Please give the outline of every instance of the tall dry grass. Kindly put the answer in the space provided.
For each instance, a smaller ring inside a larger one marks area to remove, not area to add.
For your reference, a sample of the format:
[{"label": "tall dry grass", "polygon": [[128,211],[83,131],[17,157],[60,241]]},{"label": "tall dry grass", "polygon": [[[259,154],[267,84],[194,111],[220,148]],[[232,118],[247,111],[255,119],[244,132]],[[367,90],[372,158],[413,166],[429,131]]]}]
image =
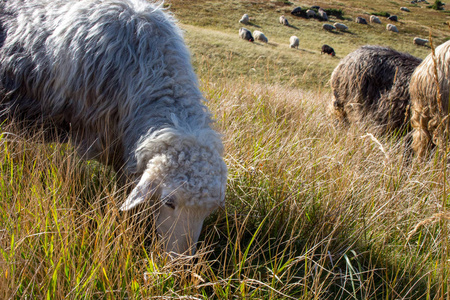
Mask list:
[{"label": "tall dry grass", "polygon": [[444,299],[449,297],[449,245],[445,233],[448,228],[447,199],[443,199],[446,176],[438,156],[423,163],[411,158],[405,152],[402,138],[372,136],[370,126],[342,128],[333,126],[325,112],[330,96],[326,91],[311,92],[275,85],[265,85],[237,80],[213,80],[205,75],[201,86],[217,119],[217,129],[223,133],[229,174],[226,209],[213,214],[205,224],[197,257],[192,260],[169,260],[160,252],[152,227],[150,206],[135,218],[120,213],[117,208],[127,193],[116,181],[113,172],[97,163],[82,161],[70,145],[44,144],[39,137],[29,140],[10,134],[11,130],[3,126],[0,141],[0,299],[61,299],[96,298],[133,299],[150,298],[225,299],[233,298],[274,299]]}]

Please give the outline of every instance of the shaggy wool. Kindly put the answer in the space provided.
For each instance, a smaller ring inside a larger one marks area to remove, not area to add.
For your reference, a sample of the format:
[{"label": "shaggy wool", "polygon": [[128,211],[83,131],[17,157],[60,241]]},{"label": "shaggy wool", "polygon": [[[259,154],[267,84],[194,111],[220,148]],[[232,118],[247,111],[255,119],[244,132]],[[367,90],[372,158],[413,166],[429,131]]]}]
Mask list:
[{"label": "shaggy wool", "polygon": [[363,46],[343,58],[331,75],[331,85],[333,92],[333,97],[330,107],[331,114],[335,119],[345,122],[356,123],[369,121],[374,123],[378,131],[385,133],[394,130],[404,129],[409,121],[409,115],[407,109],[410,103],[409,88],[409,81],[414,70],[422,60],[409,54],[399,52],[389,48],[378,46]]},{"label": "shaggy wool", "polygon": [[[123,208],[128,209],[141,202],[150,193],[162,195],[175,195],[177,207],[193,207],[208,212],[224,203],[227,170],[222,157],[223,147],[220,135],[211,128],[213,120],[204,103],[182,34],[173,17],[161,7],[143,0],[9,0],[0,2],[0,33],[0,121],[14,120],[31,132],[44,130],[49,141],[72,141],[83,158],[94,159],[114,167],[117,172],[140,183],[131,194]],[[203,218],[196,223],[201,225]]]},{"label": "shaggy wool", "polygon": [[435,48],[435,55],[429,54],[417,68],[412,75],[410,86],[412,116],[411,119],[411,125],[413,129],[413,149],[419,157],[424,157],[429,150],[437,145],[440,149],[448,152],[448,140],[450,128],[448,116],[449,110],[450,93],[449,89],[450,83],[450,40],[442,44]]}]

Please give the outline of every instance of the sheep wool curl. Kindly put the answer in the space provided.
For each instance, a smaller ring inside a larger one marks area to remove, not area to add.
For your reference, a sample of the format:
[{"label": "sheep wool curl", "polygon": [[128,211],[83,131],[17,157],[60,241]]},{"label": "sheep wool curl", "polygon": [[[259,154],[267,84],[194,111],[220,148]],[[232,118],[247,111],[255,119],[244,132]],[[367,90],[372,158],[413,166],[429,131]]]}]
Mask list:
[{"label": "sheep wool curl", "polygon": [[[415,153],[420,157],[424,157],[432,147],[438,146],[440,150],[448,152],[448,145],[446,142],[449,137],[449,132],[450,126],[448,117],[450,93],[449,89],[450,83],[450,40],[442,44],[435,48],[435,59],[430,53],[416,69],[412,75],[410,84],[411,104],[412,115],[411,118],[411,125],[413,129],[413,140],[412,147]],[[437,73],[438,79],[435,76]]]},{"label": "sheep wool curl", "polygon": [[258,40],[263,42],[268,43],[268,38],[260,31],[255,30],[253,33],[253,36],[255,40]]},{"label": "sheep wool curl", "polygon": [[403,130],[408,123],[407,107],[410,103],[409,88],[409,81],[415,68],[420,64],[421,60],[409,54],[399,52],[389,48],[378,46],[364,46],[352,52],[342,59],[331,75],[332,99],[329,109],[332,118],[343,123],[355,123],[372,121],[380,133],[385,133],[395,130]]},{"label": "sheep wool curl", "polygon": [[44,131],[49,142],[67,141],[71,140],[83,158],[97,160],[114,168],[122,178],[128,178],[137,183],[122,206],[121,210],[128,210],[155,196],[155,225],[161,236],[165,250],[180,253],[194,251],[204,219],[216,208],[224,204],[227,169],[223,159],[223,147],[220,135],[211,128],[213,122],[211,114],[205,106],[182,34],[173,17],[158,6],[143,0],[9,0],[1,2],[0,69],[0,121],[16,120],[29,131]]},{"label": "sheep wool curl", "polygon": [[290,39],[290,48],[297,48],[298,50],[299,44],[299,38],[296,36],[291,36]]}]

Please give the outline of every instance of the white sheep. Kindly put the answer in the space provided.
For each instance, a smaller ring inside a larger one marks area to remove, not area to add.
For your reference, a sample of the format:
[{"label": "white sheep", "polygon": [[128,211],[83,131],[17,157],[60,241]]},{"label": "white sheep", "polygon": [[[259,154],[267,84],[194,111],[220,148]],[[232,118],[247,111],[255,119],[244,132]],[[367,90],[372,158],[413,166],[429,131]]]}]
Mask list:
[{"label": "white sheep", "polygon": [[387,23],[386,30],[391,31],[397,33],[399,32],[396,26],[392,24],[388,24]]},{"label": "white sheep", "polygon": [[248,24],[249,22],[249,18],[248,14],[244,14],[240,20],[239,19],[239,23]]},{"label": "white sheep", "polygon": [[379,19],[380,18],[374,15],[371,15],[370,18],[370,22],[373,23],[381,24],[381,20]]},{"label": "white sheep", "polygon": [[328,17],[326,12],[322,9],[319,9],[318,12],[319,18],[324,21],[328,21]]},{"label": "white sheep", "polygon": [[334,23],[333,26],[337,29],[343,31],[348,30],[348,26],[344,25],[346,24],[338,23]]},{"label": "white sheep", "polygon": [[239,29],[239,37],[250,42],[254,42],[254,37],[252,35],[251,31],[243,27]]},{"label": "white sheep", "polygon": [[255,40],[258,40],[263,42],[268,43],[268,39],[264,34],[263,32],[256,30],[253,32],[253,36]]},{"label": "white sheep", "polygon": [[299,44],[299,38],[296,36],[291,36],[290,39],[290,48],[297,48],[298,50]]},{"label": "white sheep", "polygon": [[279,23],[285,25],[285,26],[289,26],[289,22],[288,21],[285,17],[284,15],[283,15],[279,17]]},{"label": "white sheep", "polygon": [[224,205],[227,169],[222,157],[223,149],[220,135],[211,128],[212,116],[205,106],[183,37],[172,16],[159,7],[144,0],[8,0],[1,3],[1,22],[4,35],[0,52],[0,94],[0,120],[15,119],[32,131],[58,132],[59,136],[48,134],[49,141],[55,142],[71,140],[83,158],[94,159],[114,167],[119,174],[137,183],[120,209],[128,210],[150,199],[155,202],[154,219],[165,249],[179,253],[194,252],[204,219],[216,208]]},{"label": "white sheep", "polygon": [[428,43],[429,43],[429,40],[428,39],[424,39],[417,37],[416,36],[413,40],[413,43],[417,45],[424,46]]}]

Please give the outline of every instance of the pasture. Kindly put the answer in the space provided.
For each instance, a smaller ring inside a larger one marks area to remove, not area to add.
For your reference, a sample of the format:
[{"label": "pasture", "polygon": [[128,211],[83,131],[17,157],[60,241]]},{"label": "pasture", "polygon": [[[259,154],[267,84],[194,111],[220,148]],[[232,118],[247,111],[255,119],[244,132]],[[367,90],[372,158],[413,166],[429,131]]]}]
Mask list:
[{"label": "pasture", "polygon": [[[326,113],[331,97],[328,81],[334,68],[345,55],[365,44],[384,45],[424,59],[431,48],[413,45],[413,37],[431,38],[435,46],[448,38],[450,12],[428,9],[424,3],[412,4],[408,1],[352,0],[305,2],[298,1],[234,0],[168,0],[164,4],[180,22],[204,96],[217,121],[214,126],[223,136],[226,161],[229,173],[225,208],[217,211],[206,220],[200,238],[201,244],[194,260],[168,259],[161,250],[153,231],[147,208],[135,217],[119,212],[118,208],[128,195],[112,170],[96,162],[82,160],[70,144],[43,144],[43,137],[24,138],[13,125],[1,124],[0,140],[0,299],[353,299],[450,299],[449,183],[447,158],[435,154],[423,161],[410,157],[404,137],[374,135],[371,125],[341,127],[334,124]],[[306,7],[312,5],[343,10],[343,20],[332,16],[328,23],[340,22],[350,27],[346,32],[328,32],[322,29],[323,22],[293,17],[288,13],[296,6]],[[388,12],[399,16],[398,33],[386,31],[386,20],[382,17],[382,24],[359,25],[352,21],[357,16],[369,17],[374,12]],[[270,43],[244,41],[238,37],[239,27],[263,31]],[[336,52],[335,57],[319,53],[323,43],[332,46]],[[300,37],[299,49],[289,49],[289,38],[292,34]],[[245,12],[250,16],[250,26],[237,23]],[[281,13],[289,19],[290,28],[277,23]],[[409,7],[410,12],[399,11],[401,6]]]}]

